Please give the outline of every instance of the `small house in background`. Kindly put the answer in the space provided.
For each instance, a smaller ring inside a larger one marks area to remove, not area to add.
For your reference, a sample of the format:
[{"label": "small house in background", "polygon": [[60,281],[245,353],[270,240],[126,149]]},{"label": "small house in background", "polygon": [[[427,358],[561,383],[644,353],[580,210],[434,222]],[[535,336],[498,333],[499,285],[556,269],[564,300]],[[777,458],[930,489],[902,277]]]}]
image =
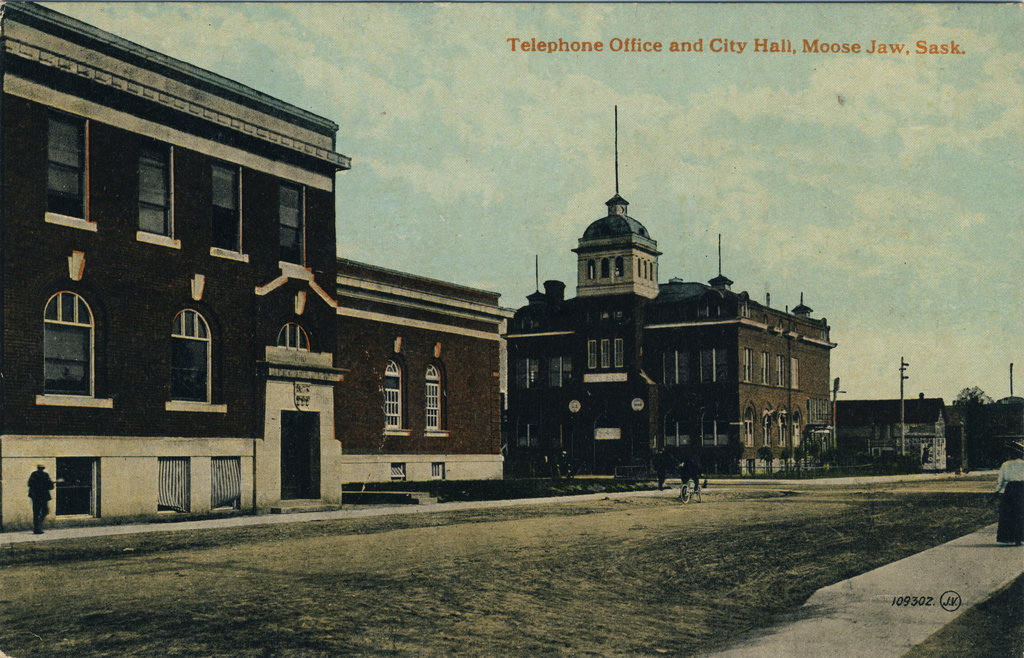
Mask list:
[{"label": "small house in background", "polygon": [[873,456],[895,455],[905,452],[919,457],[924,470],[945,470],[947,466],[947,416],[945,404],[941,398],[925,398],[923,393],[916,398],[903,400],[903,431],[901,435],[900,399],[865,400],[839,400],[836,405],[836,442],[838,451],[846,455],[869,454]]}]

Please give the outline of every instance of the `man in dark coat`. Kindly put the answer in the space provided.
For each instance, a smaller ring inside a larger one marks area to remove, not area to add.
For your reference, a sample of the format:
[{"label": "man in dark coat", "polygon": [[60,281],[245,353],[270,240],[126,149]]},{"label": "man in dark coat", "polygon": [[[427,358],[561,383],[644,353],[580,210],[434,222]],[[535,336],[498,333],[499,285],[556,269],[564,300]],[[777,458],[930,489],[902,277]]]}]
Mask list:
[{"label": "man in dark coat", "polygon": [[662,490],[666,479],[669,465],[669,457],[665,454],[664,449],[659,449],[656,453],[653,460],[653,464],[657,479],[658,490]]},{"label": "man in dark coat", "polygon": [[32,499],[34,531],[35,534],[42,534],[42,523],[49,511],[47,502],[51,500],[51,492],[55,487],[50,477],[45,471],[45,465],[39,464],[36,471],[31,474],[28,481],[28,496]]}]

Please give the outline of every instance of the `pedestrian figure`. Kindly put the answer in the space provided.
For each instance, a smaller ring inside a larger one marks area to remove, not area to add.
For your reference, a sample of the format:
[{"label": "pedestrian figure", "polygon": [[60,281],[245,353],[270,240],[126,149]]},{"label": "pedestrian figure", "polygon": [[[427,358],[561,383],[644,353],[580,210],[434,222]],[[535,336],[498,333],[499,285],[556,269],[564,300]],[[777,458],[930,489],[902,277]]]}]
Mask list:
[{"label": "pedestrian figure", "polygon": [[42,534],[42,522],[49,512],[48,503],[51,499],[50,491],[54,490],[54,484],[49,475],[45,471],[45,465],[39,464],[36,471],[31,474],[28,480],[28,495],[32,501],[34,534]]},{"label": "pedestrian figure", "polygon": [[664,487],[664,483],[666,479],[668,470],[668,456],[665,454],[664,449],[659,449],[654,458],[654,466],[657,479],[657,485],[660,492]]},{"label": "pedestrian figure", "polygon": [[997,543],[1021,546],[1024,541],[1024,459],[1022,455],[1024,451],[1024,444],[1018,443],[1011,443],[1012,457],[1003,463],[999,471],[996,493],[1002,495],[999,508],[999,519],[997,533]]}]

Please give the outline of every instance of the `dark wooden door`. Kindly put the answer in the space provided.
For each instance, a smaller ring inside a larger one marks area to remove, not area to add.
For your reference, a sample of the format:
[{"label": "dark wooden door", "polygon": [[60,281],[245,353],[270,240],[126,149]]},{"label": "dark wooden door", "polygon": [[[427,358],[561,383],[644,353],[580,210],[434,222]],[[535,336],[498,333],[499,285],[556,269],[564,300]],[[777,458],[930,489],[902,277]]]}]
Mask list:
[{"label": "dark wooden door", "polygon": [[320,471],[319,413],[311,412],[283,411],[281,422],[281,499],[315,499],[320,497]]}]

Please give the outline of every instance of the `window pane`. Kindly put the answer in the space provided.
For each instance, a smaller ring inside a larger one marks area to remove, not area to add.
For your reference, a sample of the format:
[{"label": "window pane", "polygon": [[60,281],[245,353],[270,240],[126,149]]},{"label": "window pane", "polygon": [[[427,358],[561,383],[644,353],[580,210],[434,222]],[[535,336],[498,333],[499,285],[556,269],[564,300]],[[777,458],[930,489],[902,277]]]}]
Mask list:
[{"label": "window pane", "polygon": [[282,225],[293,227],[300,227],[299,216],[299,190],[292,186],[280,185],[279,210],[279,220]]},{"label": "window pane", "polygon": [[425,388],[426,425],[428,429],[439,429],[439,384],[435,381],[427,381]]},{"label": "window pane", "polygon": [[213,197],[213,204],[218,207],[233,210],[237,210],[237,169],[214,165],[212,169]]},{"label": "window pane", "polygon": [[294,228],[288,227],[282,224],[279,231],[280,243],[280,248],[279,259],[285,262],[300,264],[302,263],[302,249],[301,234],[299,230]]},{"label": "window pane", "polygon": [[90,395],[89,377],[90,373],[90,343],[91,329],[87,327],[78,327],[48,323],[44,323],[44,392],[83,395]]},{"label": "window pane", "polygon": [[77,313],[76,322],[80,324],[85,324],[92,325],[91,315],[84,301],[81,297],[77,297]]},{"label": "window pane", "polygon": [[236,252],[240,251],[239,218],[237,210],[233,208],[227,209],[214,206],[213,211],[213,227],[212,246],[218,248]]},{"label": "window pane", "polygon": [[166,161],[159,154],[151,152],[144,152],[140,155],[139,170],[139,201],[162,206],[166,204],[167,196],[167,176]]},{"label": "window pane", "polygon": [[172,362],[171,395],[172,399],[204,402],[208,401],[207,390],[208,375],[207,366],[208,342],[182,338],[172,338]]},{"label": "window pane", "polygon": [[728,374],[727,351],[722,348],[717,348],[715,351],[715,367],[716,371],[715,376],[716,381],[723,382],[727,380]]},{"label": "window pane", "polygon": [[47,320],[58,320],[59,296],[55,296],[48,301],[44,313],[44,318]]},{"label": "window pane", "polygon": [[76,169],[81,167],[82,143],[82,124],[78,121],[71,119],[51,118],[49,123],[48,142],[48,157],[49,161],[62,164]]},{"label": "window pane", "polygon": [[81,176],[80,170],[72,169],[60,165],[50,164],[48,168],[48,190],[50,194],[56,196],[71,197],[77,200],[80,196]]},{"label": "window pane", "polygon": [[75,322],[75,306],[76,298],[73,294],[67,293],[60,293],[60,320],[67,323]]},{"label": "window pane", "polygon": [[302,196],[300,188],[291,185],[281,184],[279,188],[279,225],[280,259],[286,262],[302,263],[303,217],[301,203]]},{"label": "window pane", "polygon": [[140,151],[138,171],[139,177],[139,228],[144,231],[162,235],[170,235],[170,228],[168,220],[169,212],[168,153],[166,149],[145,145]]},{"label": "window pane", "polygon": [[161,235],[169,235],[170,233],[167,223],[167,213],[166,209],[162,208],[146,206],[140,204],[139,211],[139,230],[150,233]]},{"label": "window pane", "polygon": [[713,381],[713,352],[709,349],[700,350],[700,373],[702,382],[708,382]]}]

